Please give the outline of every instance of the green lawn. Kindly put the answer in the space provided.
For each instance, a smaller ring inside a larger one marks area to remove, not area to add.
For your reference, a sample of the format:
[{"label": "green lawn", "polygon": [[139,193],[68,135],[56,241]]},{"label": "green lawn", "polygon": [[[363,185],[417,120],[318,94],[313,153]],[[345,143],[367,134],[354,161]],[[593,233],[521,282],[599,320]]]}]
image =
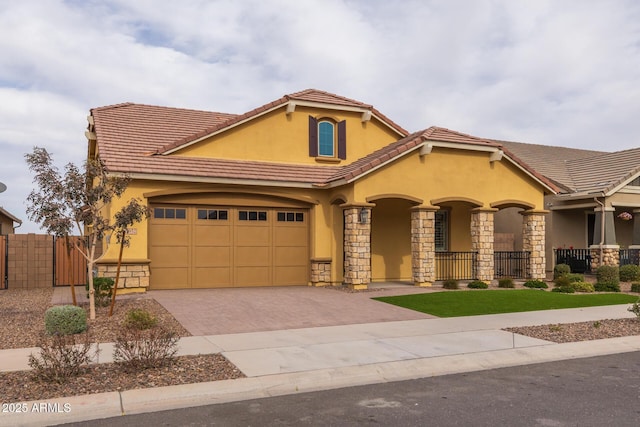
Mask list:
[{"label": "green lawn", "polygon": [[598,306],[633,303],[637,301],[639,297],[625,294],[606,293],[600,294],[567,294],[536,290],[493,290],[489,291],[456,291],[373,298],[377,300],[440,317],[453,317],[530,311],[556,309]]}]

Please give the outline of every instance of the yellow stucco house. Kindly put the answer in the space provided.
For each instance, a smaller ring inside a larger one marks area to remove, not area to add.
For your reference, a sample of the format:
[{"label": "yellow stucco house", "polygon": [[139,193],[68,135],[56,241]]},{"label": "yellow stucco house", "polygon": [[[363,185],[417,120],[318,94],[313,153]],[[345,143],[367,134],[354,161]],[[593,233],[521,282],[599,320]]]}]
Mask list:
[{"label": "yellow stucco house", "polygon": [[[357,289],[379,281],[402,281],[424,286],[445,278],[492,280],[496,275],[494,243],[494,212],[517,207],[522,215],[522,252],[528,254],[522,277],[544,278],[545,195],[556,192],[554,184],[519,160],[499,143],[437,127],[410,133],[368,104],[314,89],[291,94],[240,115],[126,103],[92,109],[88,121],[89,157],[99,157],[112,173],[126,173],[133,179],[124,198],[139,197],[151,207],[152,217],[130,230],[132,240],[124,255],[124,277],[127,290],[225,287],[345,284]],[[112,246],[99,265],[102,275],[113,275],[118,252]]]}]

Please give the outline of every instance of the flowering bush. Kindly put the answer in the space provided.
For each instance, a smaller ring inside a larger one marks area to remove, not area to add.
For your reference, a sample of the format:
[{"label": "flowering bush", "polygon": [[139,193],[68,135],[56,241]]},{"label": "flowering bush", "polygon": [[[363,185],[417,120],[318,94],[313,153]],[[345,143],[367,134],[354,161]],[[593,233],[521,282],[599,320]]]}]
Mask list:
[{"label": "flowering bush", "polygon": [[634,217],[630,213],[625,211],[619,214],[618,217],[619,218],[626,221],[630,220]]}]

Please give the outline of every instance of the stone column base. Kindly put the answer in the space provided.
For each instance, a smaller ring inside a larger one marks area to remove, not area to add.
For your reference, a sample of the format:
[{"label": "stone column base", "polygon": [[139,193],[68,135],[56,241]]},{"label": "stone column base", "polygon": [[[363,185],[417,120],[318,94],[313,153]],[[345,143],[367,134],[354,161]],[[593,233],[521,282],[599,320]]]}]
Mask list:
[{"label": "stone column base", "polygon": [[[132,260],[130,261],[123,261],[120,268],[120,273],[117,294],[123,294],[141,292],[146,292],[149,286],[150,278],[149,260]],[[115,280],[117,271],[117,261],[109,260],[102,260],[97,265],[97,277],[109,277]]]},{"label": "stone column base", "polygon": [[354,290],[364,290],[368,289],[368,284],[347,284],[348,288]]},{"label": "stone column base", "polygon": [[[620,266],[619,257],[619,253],[620,247],[617,245],[602,245],[602,265],[615,266]],[[593,245],[590,247],[591,261],[591,268],[593,272],[600,266],[600,245]]]},{"label": "stone column base", "polygon": [[331,265],[332,261],[331,258],[316,258],[311,260],[311,277],[309,285],[312,286],[321,287],[331,285]]}]

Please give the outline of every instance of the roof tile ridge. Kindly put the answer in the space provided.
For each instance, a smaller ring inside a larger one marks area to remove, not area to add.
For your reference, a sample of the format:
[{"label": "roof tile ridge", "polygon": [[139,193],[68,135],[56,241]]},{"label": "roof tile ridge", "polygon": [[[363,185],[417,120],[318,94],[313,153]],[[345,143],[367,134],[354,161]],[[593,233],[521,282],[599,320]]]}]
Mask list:
[{"label": "roof tile ridge", "polygon": [[531,143],[519,141],[518,141],[491,139],[499,143],[509,143],[520,144],[528,146],[542,147],[545,148],[556,148],[570,150],[574,151],[589,152],[595,155],[600,154],[605,154],[612,153],[606,151],[587,149],[578,148],[561,146],[542,144],[536,143]]},{"label": "roof tile ridge", "polygon": [[291,99],[294,99],[303,95],[312,93],[316,93],[333,97],[349,103],[357,104],[363,107],[369,108],[373,108],[373,106],[369,104],[364,103],[360,101],[325,91],[310,88],[293,94],[285,95]]},{"label": "roof tile ridge", "polygon": [[[612,190],[623,182],[640,173],[640,165],[639,165],[629,171],[616,181],[611,183],[607,188],[606,186],[605,192],[608,192]],[[622,150],[625,151],[629,151],[627,150]]]},{"label": "roof tile ridge", "polygon": [[411,147],[405,147],[405,145],[410,145],[416,141],[422,142],[422,135],[423,131],[418,131],[404,137],[374,151],[362,157],[347,165],[341,166],[335,175],[327,178],[327,183],[342,178],[354,177],[367,170],[366,166],[370,166],[375,163],[375,166],[403,153],[417,144],[415,144]]},{"label": "roof tile ridge", "polygon": [[493,146],[502,147],[502,145],[496,141],[491,139],[479,137],[469,134],[457,131],[442,127],[434,126],[428,129],[434,129],[433,134],[436,131],[442,131],[465,137],[474,140],[488,144]]},{"label": "roof tile ridge", "polygon": [[95,107],[90,109],[91,112],[98,111],[100,111],[114,109],[131,106],[138,105],[132,102],[122,102],[122,103],[106,105],[106,106]]},{"label": "roof tile ridge", "polygon": [[213,114],[229,116],[237,116],[233,113],[228,113],[216,111],[198,109],[178,107],[174,107],[159,105],[141,103],[127,102],[122,103],[92,108],[91,111],[104,110],[126,107],[142,107],[157,108],[178,111],[192,112]]}]

